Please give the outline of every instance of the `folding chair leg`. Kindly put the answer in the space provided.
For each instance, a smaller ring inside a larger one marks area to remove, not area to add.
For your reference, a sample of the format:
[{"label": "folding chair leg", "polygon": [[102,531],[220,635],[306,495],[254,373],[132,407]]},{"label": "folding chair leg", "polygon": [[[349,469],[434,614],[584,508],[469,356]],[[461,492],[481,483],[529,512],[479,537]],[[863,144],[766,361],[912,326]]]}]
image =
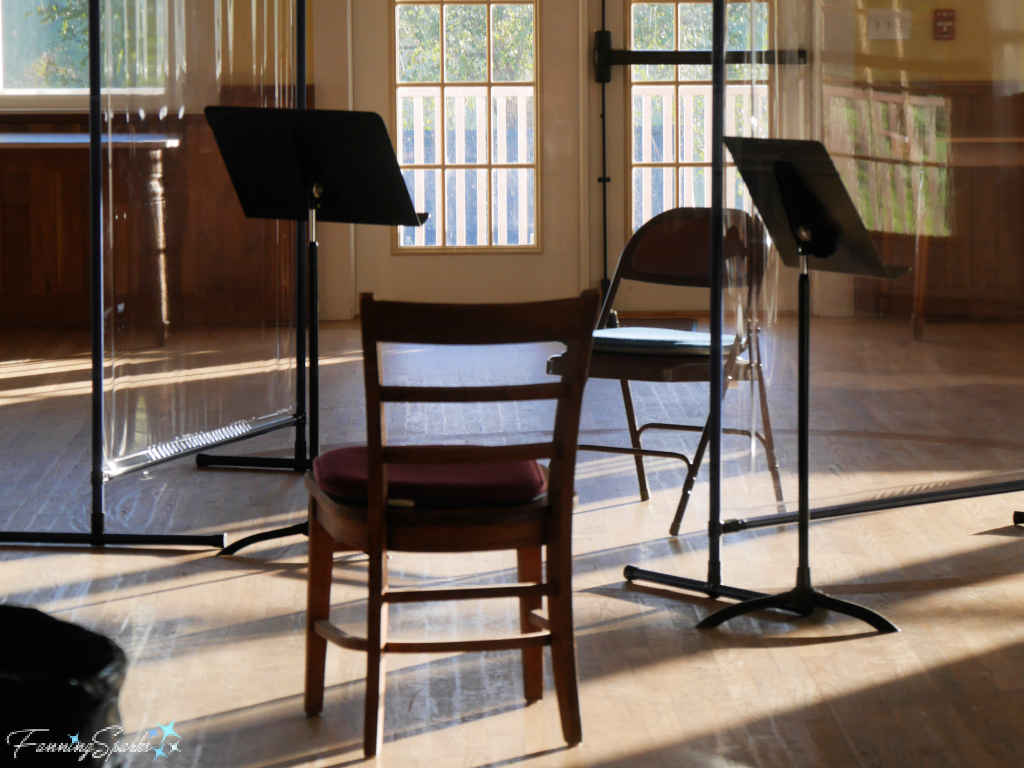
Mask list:
[{"label": "folding chair leg", "polygon": [[316,518],[316,502],[311,496],[309,504],[309,553],[306,642],[306,667],[304,709],[307,715],[316,715],[322,711],[324,694],[327,641],[314,631],[316,621],[329,619],[334,543],[333,539]]},{"label": "folding chair leg", "polygon": [[[528,704],[539,700],[543,697],[543,647],[522,649],[522,660],[525,698]],[[518,566],[518,580],[524,583],[533,582],[542,583],[542,549],[538,547],[517,550]],[[541,597],[520,598],[520,618],[521,632],[526,633],[536,631],[529,618],[531,611],[542,608],[543,602]]]},{"label": "folding chair leg", "polygon": [[702,431],[700,439],[692,461],[689,465],[687,475],[684,482],[681,497],[673,520],[670,526],[670,535],[678,536],[687,505],[710,437],[709,420]]},{"label": "folding chair leg", "polygon": [[[555,684],[564,739],[571,747],[582,742],[582,728],[580,715],[575,643],[573,633],[573,625],[570,575],[568,582],[558,576],[558,594],[548,598],[552,661]],[[556,547],[549,546],[549,573],[558,572],[559,568],[552,568],[551,550]],[[567,570],[571,575],[571,564]]]},{"label": "folding chair leg", "polygon": [[755,358],[755,374],[757,379],[766,454],[766,460],[771,477],[777,502],[780,506],[780,511],[784,513],[784,498],[777,455],[774,442],[770,419],[766,388],[762,371],[759,331],[756,325],[753,335],[756,341]]},{"label": "folding chair leg", "polygon": [[[628,380],[620,380],[631,440],[632,448],[636,450],[642,450],[641,438],[637,427],[632,399]],[[635,460],[641,501],[649,501],[649,495],[642,455],[635,455]]]},{"label": "folding chair leg", "polygon": [[367,612],[367,665],[364,734],[364,753],[368,758],[377,755],[382,747],[383,737],[385,689],[385,655],[383,649],[387,639],[388,606],[383,600],[383,591],[387,582],[386,565],[386,553],[370,554],[369,592]]}]

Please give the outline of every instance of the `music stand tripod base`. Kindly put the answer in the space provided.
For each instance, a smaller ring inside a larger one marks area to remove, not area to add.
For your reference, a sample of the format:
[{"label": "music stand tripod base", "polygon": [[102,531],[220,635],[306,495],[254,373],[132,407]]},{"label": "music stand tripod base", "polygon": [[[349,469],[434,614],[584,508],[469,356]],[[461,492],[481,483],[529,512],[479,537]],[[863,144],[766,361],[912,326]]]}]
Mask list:
[{"label": "music stand tripod base", "polygon": [[810,617],[817,608],[848,616],[865,622],[881,633],[890,633],[899,632],[898,628],[878,613],[857,604],[829,596],[810,587],[810,575],[809,570],[798,569],[797,586],[788,592],[775,595],[767,595],[745,600],[717,611],[698,623],[697,629],[707,629],[714,628],[731,619],[757,611],[775,609],[798,613],[805,617]]}]

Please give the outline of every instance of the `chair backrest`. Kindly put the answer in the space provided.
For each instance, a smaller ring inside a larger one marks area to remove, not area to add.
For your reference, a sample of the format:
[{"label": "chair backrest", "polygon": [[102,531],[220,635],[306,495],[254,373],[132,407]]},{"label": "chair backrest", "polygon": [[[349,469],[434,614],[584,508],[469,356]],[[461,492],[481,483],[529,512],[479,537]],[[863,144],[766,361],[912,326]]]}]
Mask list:
[{"label": "chair backrest", "polygon": [[[710,288],[710,278],[711,208],[674,208],[655,216],[638,229],[624,247],[610,285],[599,320],[598,329],[606,326],[620,282],[624,280],[692,287]],[[756,292],[763,269],[760,242],[763,238],[761,227],[742,210],[726,209],[724,213],[726,229],[723,257],[727,263],[734,259],[745,259],[748,284]]]},{"label": "chair backrest", "polygon": [[[367,418],[369,534],[380,528],[383,520],[373,518],[382,511],[386,495],[386,464],[420,463],[425,464],[490,463],[550,458],[548,499],[554,508],[571,515],[576,447],[581,404],[590,359],[591,339],[599,303],[599,293],[589,289],[578,298],[519,304],[435,304],[376,301],[371,293],[360,296]],[[379,343],[447,345],[489,345],[549,342],[560,341],[567,346],[565,373],[558,382],[502,386],[443,387],[382,385]],[[544,400],[557,400],[553,437],[549,442],[500,446],[386,445],[384,405],[397,402],[439,403]]]}]

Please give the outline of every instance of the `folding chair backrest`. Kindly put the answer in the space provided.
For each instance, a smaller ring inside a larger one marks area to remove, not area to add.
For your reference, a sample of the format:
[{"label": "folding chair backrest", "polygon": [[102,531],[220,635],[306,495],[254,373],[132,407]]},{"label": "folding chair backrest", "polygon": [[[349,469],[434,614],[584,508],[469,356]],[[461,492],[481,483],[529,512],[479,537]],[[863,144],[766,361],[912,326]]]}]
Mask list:
[{"label": "folding chair backrest", "polygon": [[[599,328],[605,327],[621,280],[705,288],[710,288],[710,266],[711,208],[674,208],[655,216],[636,231],[624,247],[599,319]],[[725,209],[725,229],[724,258],[726,263],[737,258],[746,259],[747,277],[752,285],[760,280],[760,248],[755,246],[759,230],[743,210]],[[753,279],[755,266],[758,277]]]},{"label": "folding chair backrest", "polygon": [[[429,464],[488,463],[551,459],[548,497],[554,506],[557,496],[571,508],[572,488],[580,408],[590,357],[591,337],[599,301],[598,291],[585,291],[579,298],[520,304],[461,305],[376,301],[371,294],[362,294],[360,308],[363,344],[369,463],[368,490],[370,525],[375,512],[381,509],[387,492],[381,465],[409,463]],[[565,373],[559,382],[504,386],[435,387],[382,385],[378,343],[400,343],[441,345],[489,345],[531,343],[559,341],[567,345]],[[553,438],[550,442],[497,446],[459,445],[426,445],[386,446],[385,441],[384,403],[392,402],[493,402],[555,399],[557,403]]]}]

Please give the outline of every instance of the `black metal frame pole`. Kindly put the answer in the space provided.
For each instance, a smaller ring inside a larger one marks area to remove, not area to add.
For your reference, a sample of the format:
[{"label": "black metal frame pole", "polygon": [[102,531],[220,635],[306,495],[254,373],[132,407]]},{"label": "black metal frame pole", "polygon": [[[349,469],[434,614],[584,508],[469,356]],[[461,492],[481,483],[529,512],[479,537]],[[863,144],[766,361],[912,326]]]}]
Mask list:
[{"label": "black metal frame pole", "polygon": [[721,585],[721,426],[723,377],[722,350],[723,303],[722,299],[723,277],[722,263],[724,240],[724,143],[726,82],[725,63],[727,8],[725,0],[715,0],[713,7],[712,53],[713,57],[712,82],[712,177],[711,190],[712,200],[710,249],[710,322],[711,344],[709,386],[710,410],[708,427],[710,431],[709,452],[709,544],[708,583],[712,586]]},{"label": "black metal frame pole", "polygon": [[[307,335],[306,276],[306,245],[308,237],[303,224],[299,222],[296,226],[296,324],[297,344],[296,348],[297,366],[297,415],[300,419],[296,434],[295,449],[295,463],[308,466],[306,436],[307,401],[306,396]],[[306,16],[306,0],[300,0],[296,4],[296,105],[298,109],[305,110],[307,105]]]},{"label": "black metal frame pole", "polygon": [[[705,581],[648,571],[627,565],[623,574],[628,581],[645,581],[692,591],[702,592],[712,597],[722,596],[740,600],[767,598],[766,594],[723,585],[721,569],[721,453],[723,374],[722,354],[723,300],[724,198],[724,158],[726,30],[726,0],[713,0],[713,54],[712,153],[710,277],[710,330],[711,334],[709,412],[709,472],[708,573]],[[783,604],[783,610],[797,610]]]},{"label": "black metal frame pole", "polygon": [[89,122],[90,144],[89,168],[90,212],[90,306],[92,386],[91,403],[91,526],[92,545],[103,545],[105,500],[103,467],[104,459],[104,279],[102,244],[102,160],[100,21],[99,0],[89,0],[89,47],[90,109]]},{"label": "black metal frame pole", "polygon": [[[810,519],[814,521],[838,518],[853,515],[898,508],[1024,491],[1024,480],[1009,481],[956,488],[890,496],[858,502],[815,509],[810,510]],[[736,519],[725,521],[722,527],[723,533],[731,533],[789,524],[798,522],[798,513],[777,513],[745,519]],[[1023,516],[1017,524],[1024,523]]]},{"label": "black metal frame pole", "polygon": [[[308,465],[310,469],[319,452],[319,306],[318,251],[316,231],[316,203],[311,199],[309,219],[304,232],[300,231],[304,244],[308,243],[307,255],[309,275],[308,317],[309,329],[309,445]],[[299,90],[298,109],[308,109],[306,88],[307,82],[307,23],[305,1],[297,2],[297,32],[296,77]],[[314,197],[320,193],[313,189]]]},{"label": "black metal frame pole", "polygon": [[[607,80],[600,78],[601,98],[601,175],[597,180],[602,186],[602,276],[600,284],[602,299],[606,298],[610,284],[608,273],[608,185],[611,181],[607,171],[607,149],[606,86],[610,78],[610,69]],[[610,34],[606,27],[606,0],[602,0],[601,9],[601,33],[607,36],[610,47]]]}]

